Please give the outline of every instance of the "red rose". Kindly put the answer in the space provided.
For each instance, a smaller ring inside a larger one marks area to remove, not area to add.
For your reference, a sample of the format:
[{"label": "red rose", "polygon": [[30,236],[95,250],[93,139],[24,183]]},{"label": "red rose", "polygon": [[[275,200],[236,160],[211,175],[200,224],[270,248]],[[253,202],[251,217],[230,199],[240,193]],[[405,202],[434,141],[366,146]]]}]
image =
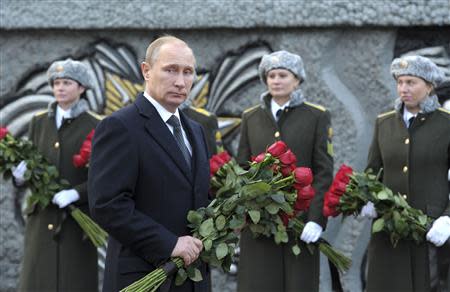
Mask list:
[{"label": "red rose", "polygon": [[313,180],[313,175],[311,169],[306,167],[299,167],[294,170],[295,181],[300,185],[304,187],[308,185],[312,184]]},{"label": "red rose", "polygon": [[1,127],[0,130],[0,140],[4,138],[5,138],[8,133],[8,131],[6,127]]},{"label": "red rose", "polygon": [[229,162],[231,159],[231,157],[227,151],[224,151],[222,152],[218,154],[217,154],[224,162],[225,163]]},{"label": "red rose", "polygon": [[343,195],[346,190],[346,188],[347,184],[343,182],[338,180],[334,180],[329,190],[329,191],[335,195],[339,196]]},{"label": "red rose", "polygon": [[261,163],[260,162],[264,161],[265,157],[265,154],[267,153],[262,153],[258,155],[251,160],[255,162],[257,163]]},{"label": "red rose", "polygon": [[324,204],[323,209],[323,213],[324,217],[335,217],[339,215],[339,212],[334,208],[329,207],[328,205]]},{"label": "red rose", "polygon": [[223,164],[214,159],[211,158],[210,161],[210,172],[211,176],[215,175],[216,173],[220,168]]},{"label": "red rose", "polygon": [[315,193],[315,192],[314,188],[310,185],[307,186],[299,189],[297,189],[297,198],[299,198],[303,200],[310,200],[314,197]]},{"label": "red rose", "polygon": [[85,161],[89,161],[91,153],[91,141],[85,141],[82,146],[80,150],[79,156],[80,154]]},{"label": "red rose", "polygon": [[290,176],[295,169],[296,169],[295,165],[289,165],[281,167],[281,172],[284,177]]},{"label": "red rose", "polygon": [[334,207],[338,205],[339,205],[340,201],[340,196],[337,196],[332,193],[327,193],[326,196],[327,200],[326,201],[326,205],[328,205],[330,207]]},{"label": "red rose", "polygon": [[284,226],[288,226],[289,220],[290,219],[289,215],[284,212],[280,212],[280,214],[279,215],[284,225]]},{"label": "red rose", "polygon": [[86,139],[90,141],[91,141],[95,133],[95,129],[92,129],[94,130],[90,130],[92,131],[88,134]]},{"label": "red rose", "polygon": [[86,160],[80,155],[78,154],[73,156],[73,163],[75,167],[80,168],[86,165],[87,164],[87,160]]},{"label": "red rose", "polygon": [[297,199],[294,206],[294,209],[300,211],[304,211],[308,210],[309,206],[310,206],[311,200]]},{"label": "red rose", "polygon": [[271,154],[272,156],[277,157],[284,153],[288,150],[287,145],[282,141],[277,141],[268,148],[267,152]]},{"label": "red rose", "polygon": [[346,184],[348,184],[350,180],[350,178],[349,176],[353,173],[353,169],[350,167],[344,164],[340,167],[340,168],[336,174],[335,179],[336,180],[343,182]]},{"label": "red rose", "polygon": [[287,150],[287,151],[282,154],[278,157],[281,162],[283,165],[287,165],[296,164],[297,160],[296,156],[294,155],[290,149]]}]

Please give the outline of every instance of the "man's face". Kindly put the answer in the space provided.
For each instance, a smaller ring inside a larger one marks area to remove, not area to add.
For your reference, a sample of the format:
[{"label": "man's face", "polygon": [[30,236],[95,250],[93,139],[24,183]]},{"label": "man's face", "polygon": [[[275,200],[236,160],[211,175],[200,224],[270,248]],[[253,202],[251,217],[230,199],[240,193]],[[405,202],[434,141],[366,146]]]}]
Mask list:
[{"label": "man's face", "polygon": [[146,88],[151,97],[160,103],[166,109],[171,112],[175,112],[179,105],[185,101],[189,94],[193,83],[195,72],[195,59],[191,50],[184,43],[168,43],[161,46],[155,62],[152,66],[144,61],[141,66],[142,72],[146,81]]},{"label": "man's face", "polygon": [[53,81],[53,85],[52,87],[53,93],[57,102],[59,106],[65,110],[71,107],[74,103],[78,101],[81,95],[85,90],[85,88],[75,81],[70,79],[62,78],[58,78]]}]

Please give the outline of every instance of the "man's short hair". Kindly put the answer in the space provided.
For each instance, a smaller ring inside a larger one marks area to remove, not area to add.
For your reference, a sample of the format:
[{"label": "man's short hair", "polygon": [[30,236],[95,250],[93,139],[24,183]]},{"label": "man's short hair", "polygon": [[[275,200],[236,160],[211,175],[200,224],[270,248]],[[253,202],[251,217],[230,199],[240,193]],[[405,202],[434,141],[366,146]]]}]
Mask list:
[{"label": "man's short hair", "polygon": [[[192,50],[188,45],[187,43],[180,39],[176,37],[170,35],[166,35],[161,37],[160,37],[153,41],[148,47],[146,51],[145,62],[152,66],[156,61],[158,57],[160,49],[163,45],[170,43],[181,43],[185,45],[192,51]],[[195,57],[194,55],[194,59],[195,61]]]}]

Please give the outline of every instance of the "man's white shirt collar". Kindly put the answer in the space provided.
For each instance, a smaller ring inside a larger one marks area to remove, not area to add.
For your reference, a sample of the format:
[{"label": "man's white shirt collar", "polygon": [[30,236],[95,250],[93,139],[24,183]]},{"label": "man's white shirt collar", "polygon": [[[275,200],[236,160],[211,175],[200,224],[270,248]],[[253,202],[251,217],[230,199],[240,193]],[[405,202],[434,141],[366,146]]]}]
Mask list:
[{"label": "man's white shirt collar", "polygon": [[180,121],[180,116],[178,108],[176,109],[175,113],[172,113],[167,110],[158,102],[154,99],[146,92],[144,92],[144,97],[151,102],[153,106],[154,106],[164,122],[167,123],[167,120],[173,115],[175,115]]}]

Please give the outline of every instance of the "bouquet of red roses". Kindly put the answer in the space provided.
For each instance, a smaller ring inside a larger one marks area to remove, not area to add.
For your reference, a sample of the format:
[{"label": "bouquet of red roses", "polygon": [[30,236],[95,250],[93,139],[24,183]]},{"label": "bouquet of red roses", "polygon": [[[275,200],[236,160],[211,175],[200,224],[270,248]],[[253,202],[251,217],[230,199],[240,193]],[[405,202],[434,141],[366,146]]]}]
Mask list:
[{"label": "bouquet of red roses", "polygon": [[419,244],[425,240],[425,236],[428,229],[431,225],[432,219],[425,214],[420,210],[411,207],[403,197],[399,194],[395,194],[387,187],[379,181],[379,175],[373,174],[371,170],[364,173],[355,172],[352,168],[344,164],[338,171],[332,184],[325,196],[323,211],[324,216],[331,216],[335,217],[341,213],[344,215],[355,215],[359,214],[363,206],[369,202],[373,203],[378,215],[372,226],[372,233],[384,231],[390,235],[391,242],[395,247],[400,239],[407,240],[412,240]]},{"label": "bouquet of red roses", "polygon": [[[31,195],[27,199],[27,203],[26,212],[30,212],[36,208],[45,209],[50,203],[54,194],[59,191],[66,189],[70,186],[69,182],[59,177],[59,173],[55,166],[51,165],[38,151],[31,141],[24,139],[16,139],[10,134],[6,128],[0,128],[0,172],[7,177],[11,175],[12,168],[23,160],[27,161],[27,166],[28,170],[25,173],[25,178],[31,191]],[[106,243],[107,233],[93,221],[90,217],[85,214],[78,208],[73,205],[68,206],[71,215],[96,247],[104,246]]]},{"label": "bouquet of red roses", "polygon": [[[313,178],[310,168],[296,167],[296,157],[287,147],[285,143],[280,141],[270,146],[267,151],[254,158],[248,170],[242,168],[225,151],[210,158],[211,180],[211,193],[215,195],[214,200],[206,207],[190,211],[187,218],[192,231],[193,236],[202,240],[204,248],[200,255],[200,260],[213,266],[220,267],[225,271],[229,270],[240,230],[248,228],[255,236],[264,236],[273,238],[276,244],[286,243],[291,239],[298,243],[304,224],[298,215],[307,210],[315,192],[311,185]],[[155,291],[169,276],[164,266],[152,272],[145,277],[122,290],[123,291]],[[325,240],[321,239],[315,244],[324,253],[337,268],[343,271],[347,270],[351,264],[350,260],[335,250]],[[194,281],[201,281],[201,275],[199,270],[195,268],[195,263],[184,270],[181,258],[172,259],[174,270],[178,269],[175,284],[182,284],[188,277]],[[299,244],[294,244],[292,249],[293,255],[298,255],[300,251]]]}]

